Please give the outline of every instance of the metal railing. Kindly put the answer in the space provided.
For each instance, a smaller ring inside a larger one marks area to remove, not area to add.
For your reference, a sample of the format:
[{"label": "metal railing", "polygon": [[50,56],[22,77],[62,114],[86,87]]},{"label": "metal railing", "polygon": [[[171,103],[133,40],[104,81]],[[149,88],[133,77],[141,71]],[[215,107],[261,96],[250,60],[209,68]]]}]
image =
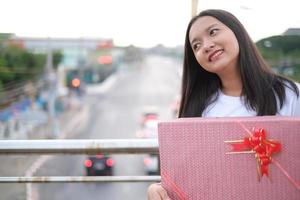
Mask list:
[{"label": "metal railing", "polygon": [[[102,153],[115,154],[131,154],[158,153],[158,143],[157,139],[114,139],[92,140],[77,140],[66,140],[0,140],[0,154],[12,155],[19,154],[95,154]],[[104,176],[102,177],[84,176],[24,176],[22,177],[0,177],[0,183],[36,183],[59,182],[151,182],[160,181],[160,176]]]}]

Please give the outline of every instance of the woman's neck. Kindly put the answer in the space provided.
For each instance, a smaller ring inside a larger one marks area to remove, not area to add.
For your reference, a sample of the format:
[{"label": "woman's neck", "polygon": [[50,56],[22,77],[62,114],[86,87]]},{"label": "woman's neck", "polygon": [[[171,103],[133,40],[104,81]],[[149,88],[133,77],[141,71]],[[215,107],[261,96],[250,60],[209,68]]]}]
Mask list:
[{"label": "woman's neck", "polygon": [[241,96],[242,91],[242,87],[239,81],[239,84],[237,81],[231,80],[229,81],[224,83],[222,80],[222,87],[221,89],[224,94],[230,96]]},{"label": "woman's neck", "polygon": [[242,83],[240,73],[236,72],[237,73],[227,73],[226,76],[219,76],[221,80],[222,84],[222,88],[221,89],[224,94],[230,96],[241,96],[242,90]]}]

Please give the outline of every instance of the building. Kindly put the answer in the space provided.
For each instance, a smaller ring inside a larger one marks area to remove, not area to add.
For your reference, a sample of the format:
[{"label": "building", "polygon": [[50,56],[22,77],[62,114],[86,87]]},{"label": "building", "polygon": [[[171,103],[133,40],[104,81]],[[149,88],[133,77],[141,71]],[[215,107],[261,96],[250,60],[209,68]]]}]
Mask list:
[{"label": "building", "polygon": [[95,38],[41,38],[25,37],[21,37],[13,36],[10,41],[19,45],[36,53],[47,53],[48,49],[61,51],[64,56],[61,64],[67,68],[76,68],[81,67],[77,65],[82,65],[83,60],[85,60],[89,52],[102,49],[109,49],[113,47],[113,39]]}]

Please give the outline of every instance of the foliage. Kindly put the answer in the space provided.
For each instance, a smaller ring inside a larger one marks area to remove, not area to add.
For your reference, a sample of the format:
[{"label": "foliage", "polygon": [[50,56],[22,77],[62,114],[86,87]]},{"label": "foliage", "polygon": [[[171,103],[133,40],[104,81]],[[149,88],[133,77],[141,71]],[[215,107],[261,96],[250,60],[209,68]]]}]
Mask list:
[{"label": "foliage", "polygon": [[125,47],[124,50],[124,56],[123,61],[127,63],[138,63],[142,62],[144,57],[144,53],[141,48],[136,47],[132,45]]},{"label": "foliage", "polygon": [[58,69],[57,68],[59,64],[63,58],[63,56],[62,52],[57,50],[58,51],[54,51],[53,54],[53,65],[54,69]]},{"label": "foliage", "polygon": [[[32,53],[26,49],[11,45],[4,45],[3,41],[0,45],[0,81],[4,88],[7,83],[14,82],[18,82],[26,80],[30,80],[35,79],[41,76],[43,72],[46,59],[46,54],[38,53]],[[62,53],[59,51],[53,51],[53,63],[55,70],[62,59]]]},{"label": "foliage", "polygon": [[262,55],[266,60],[271,67],[284,74],[284,73],[285,69],[290,68],[293,73],[285,74],[289,76],[296,81],[300,81],[300,36],[294,35],[286,35],[284,36],[274,36],[262,39],[256,43],[256,44],[260,51]]},{"label": "foliage", "polygon": [[297,64],[293,66],[294,72],[293,74],[288,77],[292,78],[293,80],[297,80],[295,81],[300,82],[300,64]]},{"label": "foliage", "polygon": [[261,40],[256,43],[257,46],[265,59],[270,62],[270,65],[281,65],[286,62],[292,62],[290,61],[294,62],[289,64],[299,63],[300,47],[300,36],[292,35],[287,35],[285,36],[272,36]]},{"label": "foliage", "polygon": [[300,36],[294,35],[287,35],[285,36],[273,36],[266,38],[263,39],[257,42],[257,46],[261,49],[266,49],[270,51],[279,51],[283,53],[284,55],[289,54],[289,53],[300,49]]},{"label": "foliage", "polygon": [[39,54],[34,54],[30,52],[29,52],[25,49],[12,46],[9,46],[1,48],[0,55],[0,79],[1,81],[4,85],[9,82],[15,81],[19,81],[32,79],[40,75],[42,71],[45,60],[45,55]]}]

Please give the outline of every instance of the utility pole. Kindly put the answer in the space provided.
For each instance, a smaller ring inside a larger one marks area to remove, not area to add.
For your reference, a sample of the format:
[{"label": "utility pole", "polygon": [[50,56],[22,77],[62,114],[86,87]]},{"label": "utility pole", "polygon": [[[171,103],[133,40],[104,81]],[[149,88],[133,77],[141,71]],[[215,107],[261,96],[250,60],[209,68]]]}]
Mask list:
[{"label": "utility pole", "polygon": [[192,2],[191,7],[191,17],[193,17],[197,15],[198,13],[197,9],[198,5],[198,0],[190,0],[192,1],[191,4]]},{"label": "utility pole", "polygon": [[55,105],[57,94],[57,76],[54,70],[53,63],[53,57],[52,48],[50,42],[50,37],[48,40],[47,54],[47,58],[45,68],[45,77],[47,84],[48,89],[47,102],[48,120],[50,127],[50,137],[54,138],[58,136],[59,130],[58,125],[58,121],[56,118]]}]

